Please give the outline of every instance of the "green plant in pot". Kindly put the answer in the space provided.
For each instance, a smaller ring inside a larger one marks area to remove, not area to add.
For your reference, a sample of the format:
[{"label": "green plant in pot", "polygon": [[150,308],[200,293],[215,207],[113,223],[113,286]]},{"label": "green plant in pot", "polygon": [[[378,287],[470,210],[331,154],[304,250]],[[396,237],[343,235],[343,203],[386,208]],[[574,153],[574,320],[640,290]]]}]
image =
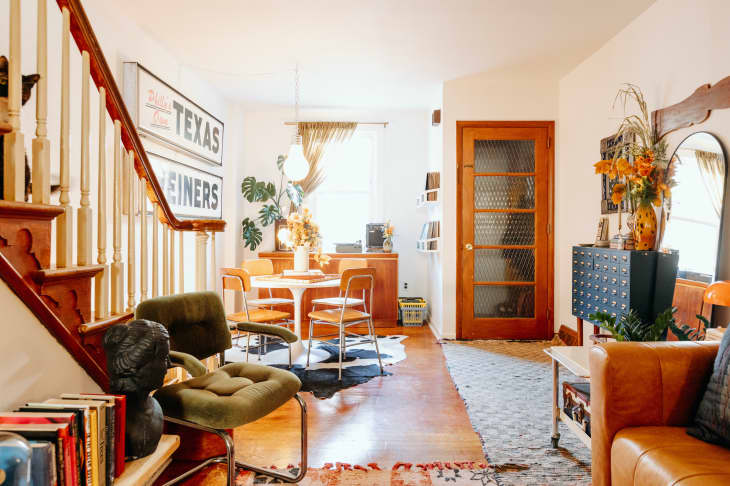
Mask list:
[{"label": "green plant in pot", "polygon": [[259,181],[253,176],[244,177],[241,186],[241,191],[246,200],[251,203],[259,203],[263,204],[258,213],[257,217],[253,219],[248,217],[241,221],[244,246],[253,251],[261,244],[263,237],[262,228],[270,225],[281,219],[286,219],[284,208],[288,205],[297,210],[302,203],[303,193],[300,185],[287,181],[283,169],[286,156],[278,155],[276,162],[277,169],[280,174],[278,187],[272,182]]},{"label": "green plant in pot", "polygon": [[[666,340],[670,329],[680,341],[699,341],[704,340],[704,330],[699,330],[683,324],[677,324],[674,314],[678,311],[676,307],[671,307],[657,315],[654,323],[644,322],[638,314],[632,309],[618,319],[610,314],[602,312],[596,312],[589,315],[589,319],[594,321],[600,327],[608,331],[613,339],[617,341],[636,341],[645,342]],[[708,328],[709,324],[702,316],[698,316]]]}]

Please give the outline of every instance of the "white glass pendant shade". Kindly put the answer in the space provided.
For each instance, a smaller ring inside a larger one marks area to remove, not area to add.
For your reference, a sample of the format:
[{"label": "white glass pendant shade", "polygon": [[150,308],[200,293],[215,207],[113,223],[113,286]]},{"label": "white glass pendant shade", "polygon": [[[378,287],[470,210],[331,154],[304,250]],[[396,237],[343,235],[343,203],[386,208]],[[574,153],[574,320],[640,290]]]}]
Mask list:
[{"label": "white glass pendant shade", "polygon": [[297,140],[290,147],[288,155],[283,167],[285,175],[292,181],[299,181],[305,178],[309,171],[309,164],[304,155],[302,143]]}]

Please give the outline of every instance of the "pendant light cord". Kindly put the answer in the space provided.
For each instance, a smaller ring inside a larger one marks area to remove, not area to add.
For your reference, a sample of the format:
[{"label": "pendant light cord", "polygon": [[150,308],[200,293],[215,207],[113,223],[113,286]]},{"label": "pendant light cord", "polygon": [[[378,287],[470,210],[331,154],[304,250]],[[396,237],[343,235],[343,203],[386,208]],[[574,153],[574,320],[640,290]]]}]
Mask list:
[{"label": "pendant light cord", "polygon": [[295,66],[295,120],[297,128],[296,132],[298,138],[300,135],[299,129],[300,109],[299,107],[300,103],[300,80],[299,75],[298,62]]}]

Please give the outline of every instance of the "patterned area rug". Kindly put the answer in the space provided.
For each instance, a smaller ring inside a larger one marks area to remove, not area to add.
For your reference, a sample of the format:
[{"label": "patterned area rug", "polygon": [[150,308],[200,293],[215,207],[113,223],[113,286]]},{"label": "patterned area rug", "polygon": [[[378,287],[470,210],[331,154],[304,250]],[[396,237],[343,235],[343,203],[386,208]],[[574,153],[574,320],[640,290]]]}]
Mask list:
[{"label": "patterned area rug", "polygon": [[[498,485],[540,485],[567,486],[591,484],[591,452],[561,422],[560,427],[560,447],[554,450],[550,444],[552,414],[551,413],[552,373],[550,359],[543,351],[551,342],[474,341],[470,342],[444,342],[443,347],[449,371],[466,406],[473,428],[480,434],[487,461],[496,469],[496,480]],[[583,381],[561,367],[561,381]]]},{"label": "patterned area rug", "polygon": [[[367,339],[349,336],[346,338],[348,346],[343,365],[342,381],[338,380],[339,358],[339,338],[327,341],[315,340],[312,346],[309,368],[305,368],[306,362],[306,352],[295,361],[291,370],[302,382],[302,391],[311,392],[318,398],[332,398],[337,391],[367,382],[381,374],[374,346],[369,342],[357,344]],[[255,345],[253,340],[248,362],[265,364],[288,370],[288,353],[287,346],[278,342],[264,346]],[[408,336],[402,335],[377,335],[382,362],[384,367],[406,359],[405,346],[401,343]],[[235,346],[226,353],[226,362],[245,361],[245,350]],[[382,375],[387,376],[391,374],[385,369]],[[303,342],[306,350],[308,341]],[[245,346],[245,338],[240,343]]]},{"label": "patterned area rug", "polygon": [[[375,464],[371,464],[366,467],[339,463],[335,464],[327,464],[321,469],[309,469],[303,481],[297,484],[304,486],[488,486],[499,486],[494,477],[494,471],[483,464],[463,463],[439,463],[421,464],[397,463],[391,470],[381,469]],[[249,486],[269,484],[283,484],[264,476],[255,476],[250,473],[241,473],[237,479],[237,486]],[[291,473],[296,474],[297,469],[290,469]]]}]

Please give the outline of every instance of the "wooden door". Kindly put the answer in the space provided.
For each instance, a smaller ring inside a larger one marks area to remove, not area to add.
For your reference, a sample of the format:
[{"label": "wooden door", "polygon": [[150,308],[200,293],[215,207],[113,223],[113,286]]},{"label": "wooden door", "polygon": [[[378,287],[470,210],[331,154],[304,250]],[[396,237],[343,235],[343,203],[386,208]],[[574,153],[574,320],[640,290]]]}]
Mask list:
[{"label": "wooden door", "polygon": [[553,261],[552,226],[552,208],[553,122],[462,122],[457,125],[458,200],[457,207],[459,217],[457,262],[458,336],[465,339],[550,339],[553,334],[552,313]]}]

